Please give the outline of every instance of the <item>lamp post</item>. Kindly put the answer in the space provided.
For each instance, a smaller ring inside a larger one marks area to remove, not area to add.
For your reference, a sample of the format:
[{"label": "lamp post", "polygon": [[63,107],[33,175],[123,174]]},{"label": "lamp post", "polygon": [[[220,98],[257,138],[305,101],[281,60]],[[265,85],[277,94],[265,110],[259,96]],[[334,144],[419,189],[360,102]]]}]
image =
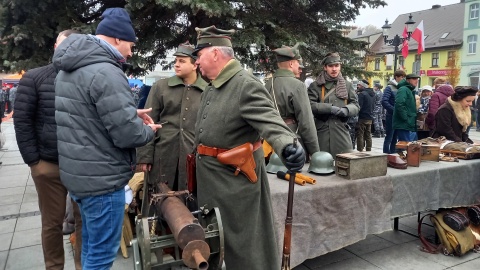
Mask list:
[{"label": "lamp post", "polygon": [[407,27],[407,37],[400,37],[397,33],[392,39],[388,39],[391,26],[388,22],[388,19],[386,19],[385,24],[386,25],[382,26],[384,43],[387,45],[394,46],[394,72],[396,71],[397,65],[397,55],[399,51],[398,46],[400,46],[406,40],[410,40],[411,35],[414,29],[413,28],[415,23],[416,22],[412,20],[412,16],[410,13],[409,18],[409,19],[405,24]]}]

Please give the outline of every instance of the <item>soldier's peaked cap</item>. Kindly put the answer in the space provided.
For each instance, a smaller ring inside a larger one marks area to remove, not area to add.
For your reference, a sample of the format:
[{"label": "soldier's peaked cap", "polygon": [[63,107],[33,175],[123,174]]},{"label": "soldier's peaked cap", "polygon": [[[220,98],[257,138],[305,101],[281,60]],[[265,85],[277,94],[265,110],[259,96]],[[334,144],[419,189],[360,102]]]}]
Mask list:
[{"label": "soldier's peaked cap", "polygon": [[204,48],[209,47],[215,46],[232,47],[231,39],[231,35],[235,34],[235,30],[227,30],[219,29],[212,25],[208,27],[204,28],[200,28],[196,27],[195,29],[198,35],[197,38],[197,43],[193,55],[195,55]]},{"label": "soldier's peaked cap", "polygon": [[176,52],[172,55],[177,56],[183,56],[190,57],[194,59],[196,59],[196,58],[193,54],[194,50],[194,46],[192,45],[187,41],[187,42],[180,44]]},{"label": "soldier's peaked cap", "polygon": [[296,46],[291,47],[283,45],[279,48],[272,50],[276,53],[277,62],[283,62],[293,60],[297,60],[302,59],[298,47],[300,43],[298,43],[294,45]]}]

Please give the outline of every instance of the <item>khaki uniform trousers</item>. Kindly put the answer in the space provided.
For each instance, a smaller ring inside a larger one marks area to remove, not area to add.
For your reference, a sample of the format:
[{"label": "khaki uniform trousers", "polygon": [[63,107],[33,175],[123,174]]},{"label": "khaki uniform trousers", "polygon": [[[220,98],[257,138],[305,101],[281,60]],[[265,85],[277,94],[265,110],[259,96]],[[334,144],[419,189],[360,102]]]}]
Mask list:
[{"label": "khaki uniform trousers", "polygon": [[[41,215],[42,230],[41,235],[45,266],[47,270],[51,270],[64,269],[64,265],[65,259],[62,227],[66,209],[66,202],[67,190],[60,180],[59,164],[52,163],[42,160],[37,163],[31,167],[31,173],[38,195],[38,202]],[[75,221],[75,229],[76,239],[74,248],[75,252],[74,260],[76,270],[81,269],[81,248],[82,244],[81,237],[82,225],[80,212],[77,204],[73,202]]]}]

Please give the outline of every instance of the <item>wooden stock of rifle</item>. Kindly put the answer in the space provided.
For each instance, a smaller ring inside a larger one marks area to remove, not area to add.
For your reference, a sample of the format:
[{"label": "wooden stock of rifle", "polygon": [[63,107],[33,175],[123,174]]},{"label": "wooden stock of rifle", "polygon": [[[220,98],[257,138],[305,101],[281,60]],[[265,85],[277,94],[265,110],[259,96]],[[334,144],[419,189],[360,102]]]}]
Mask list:
[{"label": "wooden stock of rifle", "polygon": [[[294,187],[296,172],[290,170],[286,173],[290,174],[289,185],[288,196],[287,209],[287,213],[285,221],[284,241],[282,261],[281,270],[290,270],[290,262],[291,246],[292,224],[293,219],[292,215],[293,203]],[[293,145],[295,148],[297,145],[297,138],[294,138]]]}]

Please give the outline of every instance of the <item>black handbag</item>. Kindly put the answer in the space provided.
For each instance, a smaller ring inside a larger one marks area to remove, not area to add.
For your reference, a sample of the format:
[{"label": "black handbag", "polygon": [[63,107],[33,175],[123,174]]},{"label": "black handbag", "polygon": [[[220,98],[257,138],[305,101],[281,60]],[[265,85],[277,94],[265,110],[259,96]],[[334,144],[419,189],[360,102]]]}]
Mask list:
[{"label": "black handbag", "polygon": [[455,210],[452,210],[447,212],[447,213],[443,215],[443,222],[451,228],[456,231],[461,231],[465,229],[469,224],[469,220],[464,214],[460,212]]}]

